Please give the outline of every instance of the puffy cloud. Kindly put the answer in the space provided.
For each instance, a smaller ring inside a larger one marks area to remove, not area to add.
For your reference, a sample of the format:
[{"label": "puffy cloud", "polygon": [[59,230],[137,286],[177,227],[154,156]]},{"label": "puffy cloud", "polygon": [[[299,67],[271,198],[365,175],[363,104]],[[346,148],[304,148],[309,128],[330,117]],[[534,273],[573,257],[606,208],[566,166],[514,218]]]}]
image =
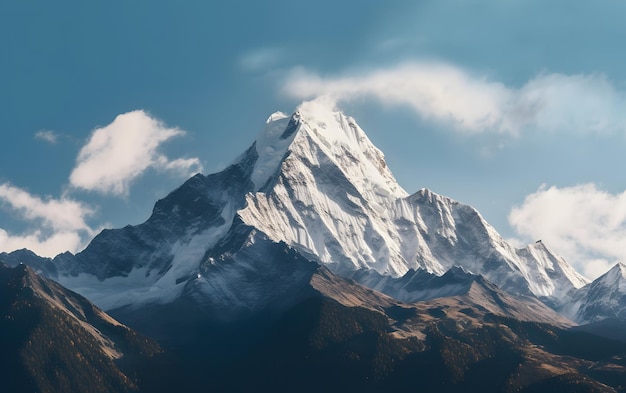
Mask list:
[{"label": "puffy cloud", "polygon": [[[203,171],[199,158],[182,158],[170,159],[158,151],[160,146],[169,139],[185,134],[181,129],[170,128],[140,110],[120,115],[109,125],[95,130],[88,141],[79,153],[76,166],[70,176],[71,187],[118,195],[126,195],[133,180],[150,168],[160,171],[166,171],[187,176],[196,171]],[[63,251],[78,252],[97,232],[87,222],[87,218],[94,214],[94,210],[87,205],[65,195],[58,199],[39,197],[8,183],[0,184],[0,201],[5,209],[12,211],[32,229],[16,235],[0,227],[0,251],[11,251],[22,248],[29,248],[40,255],[52,257]],[[58,135],[50,131],[41,130],[35,137],[53,143],[57,141]]]},{"label": "puffy cloud", "polygon": [[522,204],[513,208],[508,217],[510,223],[517,232],[528,240],[542,239],[554,250],[563,256],[590,278],[594,278],[603,273],[618,260],[626,261],[626,191],[620,194],[613,194],[597,189],[594,184],[585,184],[572,187],[559,188],[542,186],[534,193],[527,196]]},{"label": "puffy cloud", "polygon": [[0,185],[0,199],[5,207],[17,213],[23,220],[35,224],[37,228],[28,233],[20,235],[13,235],[0,228],[0,251],[12,251],[16,249],[28,248],[40,255],[49,256],[54,256],[61,252],[68,251],[76,252],[83,246],[84,238],[91,238],[95,232],[86,222],[86,218],[94,213],[93,209],[80,202],[66,198],[58,199],[42,199],[29,193],[22,189],[6,183]]},{"label": "puffy cloud", "polygon": [[202,171],[202,167],[198,158],[171,160],[158,151],[159,147],[165,142],[174,137],[184,135],[184,131],[177,128],[169,128],[159,121],[151,117],[142,110],[138,110],[117,116],[111,124],[95,130],[87,143],[80,151],[77,159],[77,163],[70,176],[70,182],[73,187],[101,192],[105,194],[124,195],[128,194],[130,184],[148,169],[164,170],[173,171],[186,176]]},{"label": "puffy cloud", "polygon": [[35,138],[41,140],[45,141],[49,143],[53,144],[57,143],[59,135],[54,132],[55,131],[47,130],[40,130],[35,133]]},{"label": "puffy cloud", "polygon": [[514,88],[471,73],[458,67],[443,63],[413,61],[394,67],[364,72],[357,75],[334,77],[322,77],[303,68],[294,69],[284,81],[283,92],[290,96],[301,98],[329,95],[339,100],[348,100],[361,97],[372,97],[387,105],[406,105],[424,118],[451,124],[455,129],[469,133],[492,132],[516,134],[527,128],[554,131],[562,130],[588,132],[626,130],[626,117],[621,109],[626,105],[626,92],[618,90],[602,75],[582,75],[540,74],[519,88]]}]

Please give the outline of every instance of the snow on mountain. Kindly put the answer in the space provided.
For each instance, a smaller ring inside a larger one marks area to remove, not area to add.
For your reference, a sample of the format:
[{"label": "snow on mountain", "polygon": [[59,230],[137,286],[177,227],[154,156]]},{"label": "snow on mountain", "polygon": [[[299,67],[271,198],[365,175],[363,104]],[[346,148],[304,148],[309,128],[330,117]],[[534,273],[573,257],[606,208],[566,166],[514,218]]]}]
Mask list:
[{"label": "snow on mountain", "polygon": [[[376,272],[382,279],[401,277],[411,270],[423,270],[440,276],[457,264],[473,274],[480,274],[509,293],[559,299],[588,282],[540,242],[519,250],[507,243],[473,208],[425,189],[410,195],[398,184],[385,162],[383,153],[375,147],[355,121],[321,100],[302,103],[291,117],[279,112],[271,115],[253,145],[222,172],[206,176],[198,174],[156,204],[151,216],[144,224],[101,232],[83,252],[76,255],[64,254],[52,260],[58,271],[55,276],[62,284],[86,296],[104,309],[158,302],[167,303],[186,295],[215,300],[217,309],[230,301],[244,308],[256,307],[255,298],[271,288],[253,288],[256,283],[245,277],[272,277],[272,265],[259,263],[265,257],[258,253],[267,246],[249,247],[245,244],[283,243],[307,259],[324,265],[334,273],[349,277],[361,269]],[[249,232],[245,241],[228,242]],[[370,280],[366,284],[374,288],[383,285]]]},{"label": "snow on mountain", "polygon": [[563,305],[561,312],[579,323],[586,323],[597,322],[609,318],[618,319],[626,322],[626,265],[619,261],[613,268],[584,287],[573,292],[572,301]]}]

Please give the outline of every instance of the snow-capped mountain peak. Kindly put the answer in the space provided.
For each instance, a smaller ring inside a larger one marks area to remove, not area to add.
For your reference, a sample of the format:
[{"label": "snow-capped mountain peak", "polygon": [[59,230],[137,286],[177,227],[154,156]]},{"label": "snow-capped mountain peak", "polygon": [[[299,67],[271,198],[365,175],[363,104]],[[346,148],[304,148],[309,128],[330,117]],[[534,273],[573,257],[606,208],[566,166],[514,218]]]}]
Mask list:
[{"label": "snow-capped mountain peak", "polygon": [[589,285],[601,286],[599,285],[609,288],[618,288],[626,294],[626,265],[620,261],[614,265],[611,269],[599,277],[595,280]]},{"label": "snow-capped mountain peak", "polygon": [[[543,295],[559,298],[563,298],[567,296],[568,291],[572,288],[580,288],[591,282],[582,276],[569,264],[561,257],[555,254],[543,241],[539,240],[534,243],[528,245],[524,248],[518,251],[518,254],[528,258],[532,258],[537,263],[540,268],[536,273],[542,274],[534,279],[534,282],[542,283],[542,288],[538,288],[537,291],[544,291]],[[528,274],[534,274],[529,271]]]},{"label": "snow-capped mountain peak", "polygon": [[581,323],[596,322],[608,318],[616,318],[622,320],[626,320],[626,266],[623,262],[618,262],[608,271],[587,285],[577,290],[573,291],[573,301],[569,304],[564,305],[561,311],[572,319]]},{"label": "snow-capped mountain peak", "polygon": [[615,272],[614,273],[620,281],[621,283],[622,281],[626,282],[626,264],[625,264],[621,261],[620,261],[608,272],[607,273]]},{"label": "snow-capped mountain peak", "polygon": [[386,164],[383,153],[375,147],[353,118],[345,115],[335,107],[333,103],[324,99],[303,102],[290,118],[281,112],[276,112],[269,117],[263,130],[257,138],[254,145],[257,157],[251,177],[256,190],[260,190],[277,171],[285,171],[290,169],[285,163],[289,155],[295,155],[307,164],[320,166],[319,159],[329,159],[344,172],[347,178],[363,191],[372,190],[385,196],[391,195],[398,197],[407,195],[394,178]]},{"label": "snow-capped mountain peak", "polygon": [[[398,184],[385,162],[383,153],[374,146],[354,120],[324,102],[312,101],[301,104],[287,123],[284,118],[272,120],[256,143],[258,156],[253,173],[253,181],[258,192],[248,195],[245,207],[237,213],[245,223],[261,230],[275,241],[284,241],[322,262],[332,264],[339,270],[349,271],[359,268],[376,266],[377,271],[399,275],[407,270],[402,260],[389,264],[389,252],[386,245],[394,243],[393,235],[386,230],[387,224],[380,222],[392,220],[390,214],[394,209],[395,199],[406,197],[407,193]],[[264,158],[264,154],[277,154],[281,157]],[[278,164],[273,175],[266,169]],[[400,254],[395,244],[393,254]]]}]

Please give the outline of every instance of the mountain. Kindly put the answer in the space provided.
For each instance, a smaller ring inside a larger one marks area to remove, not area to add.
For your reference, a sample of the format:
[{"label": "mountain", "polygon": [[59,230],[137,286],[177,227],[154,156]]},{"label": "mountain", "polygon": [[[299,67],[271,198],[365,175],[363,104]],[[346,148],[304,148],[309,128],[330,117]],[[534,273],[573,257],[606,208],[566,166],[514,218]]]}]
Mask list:
[{"label": "mountain", "polygon": [[[264,129],[251,147],[230,166],[221,172],[206,176],[198,174],[156,204],[151,216],[144,224],[100,232],[85,250],[75,255],[63,254],[51,260],[57,269],[41,269],[64,285],[84,295],[106,310],[132,305],[172,302],[192,287],[208,296],[213,289],[227,293],[237,292],[225,280],[218,284],[203,274],[227,265],[230,257],[226,241],[250,230],[255,233],[248,241],[259,235],[273,242],[283,242],[306,258],[328,267],[332,272],[347,277],[360,270],[374,271],[382,276],[400,277],[411,270],[421,269],[440,275],[456,265],[482,276],[510,294],[540,297],[557,302],[573,289],[582,287],[588,282],[540,241],[518,250],[508,243],[471,207],[424,189],[409,195],[399,186],[385,162],[383,153],[374,146],[354,120],[320,101],[304,102],[292,116],[276,113],[270,116]],[[370,280],[366,284],[374,287],[378,286]]]},{"label": "mountain", "polygon": [[24,264],[11,268],[0,262],[0,346],[2,354],[3,366],[0,370],[0,378],[6,391],[75,392],[124,392],[137,391],[143,382],[137,372],[163,352],[155,342],[139,335],[106,314],[81,296],[67,290],[56,283],[40,276]]},{"label": "mountain", "polygon": [[572,302],[563,306],[562,313],[581,323],[589,323],[598,322],[605,319],[615,319],[626,323],[626,265],[620,262],[607,272],[599,277],[589,284],[575,291],[572,297]]}]

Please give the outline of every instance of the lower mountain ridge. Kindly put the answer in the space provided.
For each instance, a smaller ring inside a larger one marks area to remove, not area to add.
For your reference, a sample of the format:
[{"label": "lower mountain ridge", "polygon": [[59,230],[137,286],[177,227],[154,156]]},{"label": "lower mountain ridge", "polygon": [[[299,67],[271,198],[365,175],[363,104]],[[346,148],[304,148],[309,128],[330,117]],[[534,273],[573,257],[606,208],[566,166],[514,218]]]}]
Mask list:
[{"label": "lower mountain ridge", "polygon": [[[110,311],[115,318],[159,342],[166,355],[161,362],[149,360],[163,350],[145,339],[138,340],[147,346],[124,344],[103,336],[111,326],[89,316],[88,309],[115,326],[115,322],[85,300],[23,266],[2,269],[5,292],[15,287],[13,276],[20,277],[22,291],[47,299],[43,304],[61,314],[48,318],[56,327],[41,328],[48,334],[38,342],[53,343],[51,350],[64,353],[65,344],[58,338],[69,337],[80,326],[81,342],[97,342],[87,347],[70,347],[79,353],[68,358],[87,359],[80,370],[61,354],[49,361],[47,368],[55,373],[69,369],[64,382],[97,392],[92,386],[82,384],[82,370],[97,373],[89,367],[91,357],[108,366],[112,376],[94,380],[101,391],[198,391],[241,392],[260,389],[276,391],[345,391],[384,392],[397,389],[438,392],[495,391],[507,392],[522,391],[538,392],[561,391],[615,392],[626,388],[626,343],[568,328],[573,324],[534,298],[513,297],[479,276],[456,267],[441,277],[418,271],[405,274],[403,285],[420,282],[422,300],[403,302],[332,273],[329,269],[309,260],[285,243],[276,243],[244,224],[218,246],[198,275],[187,280],[182,294],[174,302],[124,306]],[[123,347],[140,348],[139,362],[145,366],[139,372],[125,374],[113,359]],[[17,312],[8,313],[22,327],[29,319]],[[72,391],[53,381],[45,391]],[[30,369],[46,370],[45,363],[39,362]],[[62,323],[67,318],[78,321],[76,325]],[[130,337],[142,337],[125,330]]]},{"label": "lower mountain ridge", "polygon": [[[453,295],[410,303],[402,302],[334,274],[326,268],[304,258],[288,246],[260,238],[244,239],[241,251],[212,265],[216,270],[237,264],[248,264],[246,276],[229,275],[234,288],[222,287],[223,292],[239,299],[249,299],[251,288],[264,289],[270,281],[274,289],[261,306],[242,307],[226,312],[219,299],[208,300],[198,294],[203,284],[192,286],[176,302],[136,309],[125,307],[111,311],[114,316],[142,332],[158,339],[177,361],[172,369],[182,370],[179,379],[166,385],[196,391],[208,391],[239,392],[261,389],[276,391],[346,391],[385,392],[393,389],[454,392],[481,391],[552,391],[575,387],[583,391],[614,392],[626,387],[626,343],[571,330],[572,323],[538,301],[515,299],[483,279],[460,270],[444,278],[446,284],[464,288]],[[244,261],[243,256],[255,255],[260,248],[267,258]],[[269,264],[275,267],[271,275],[259,275],[257,271],[269,272]],[[242,293],[233,295],[230,290],[239,287]],[[263,299],[255,293],[253,299]]]}]

